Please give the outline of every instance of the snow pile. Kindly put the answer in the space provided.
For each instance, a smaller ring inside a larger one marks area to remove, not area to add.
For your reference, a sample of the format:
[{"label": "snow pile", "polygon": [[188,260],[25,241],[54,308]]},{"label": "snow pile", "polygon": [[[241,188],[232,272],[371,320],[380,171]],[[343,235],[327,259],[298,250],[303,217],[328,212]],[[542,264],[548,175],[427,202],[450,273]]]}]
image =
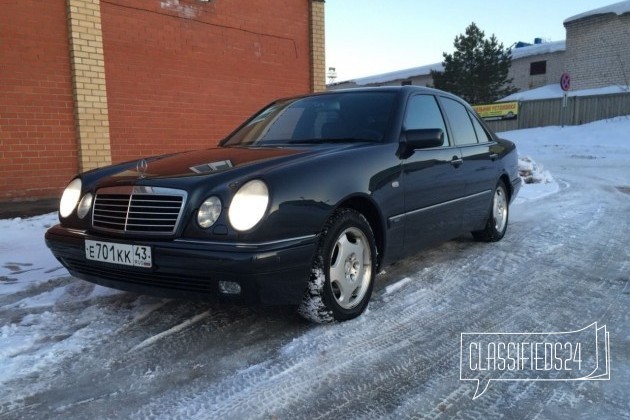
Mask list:
[{"label": "snow pile", "polygon": [[58,222],[57,212],[26,219],[17,218],[0,220],[0,296],[19,292],[46,282],[50,279],[68,275],[67,272],[49,251],[45,245],[44,238],[45,231],[50,227]]},{"label": "snow pile", "polygon": [[322,302],[323,289],[325,281],[325,274],[322,268],[323,262],[320,258],[319,265],[312,269],[311,280],[308,284],[308,289],[305,293],[304,299],[299,306],[298,311],[303,317],[317,323],[326,323],[331,322],[334,320],[331,312],[326,309],[326,305]]},{"label": "snow pile", "polygon": [[[602,176],[606,175],[610,179],[616,179],[619,185],[627,185],[626,175],[628,171],[628,159],[630,159],[630,144],[627,140],[630,129],[630,117],[626,116],[591,123],[578,126],[555,126],[516,130],[497,134],[516,143],[519,154],[526,157],[534,156],[538,162],[536,166],[543,174],[533,173],[535,178],[539,178],[544,182],[524,183],[517,197],[516,202],[541,199],[560,190],[559,182],[564,185],[568,185],[566,181],[551,176],[546,178],[541,161],[554,172],[554,168],[565,170],[569,169],[575,173],[585,173],[587,168],[596,167]],[[518,163],[525,170],[529,162],[523,161]],[[544,153],[541,157],[541,149]],[[605,165],[601,164],[604,159]]]},{"label": "snow pile", "polygon": [[550,173],[543,168],[542,165],[538,165],[530,156],[519,156],[518,162],[519,170],[519,174],[524,184],[535,184],[542,183],[546,184],[554,181]]}]

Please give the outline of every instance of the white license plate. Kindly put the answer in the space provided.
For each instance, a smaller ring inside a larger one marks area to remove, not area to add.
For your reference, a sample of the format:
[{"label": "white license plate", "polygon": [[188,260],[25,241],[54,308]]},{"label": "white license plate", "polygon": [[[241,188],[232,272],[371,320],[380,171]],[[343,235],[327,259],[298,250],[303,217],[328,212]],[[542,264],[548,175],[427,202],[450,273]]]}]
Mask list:
[{"label": "white license plate", "polygon": [[86,259],[91,260],[117,264],[148,268],[152,268],[152,259],[151,248],[147,246],[132,245],[89,240],[85,240],[85,247]]}]

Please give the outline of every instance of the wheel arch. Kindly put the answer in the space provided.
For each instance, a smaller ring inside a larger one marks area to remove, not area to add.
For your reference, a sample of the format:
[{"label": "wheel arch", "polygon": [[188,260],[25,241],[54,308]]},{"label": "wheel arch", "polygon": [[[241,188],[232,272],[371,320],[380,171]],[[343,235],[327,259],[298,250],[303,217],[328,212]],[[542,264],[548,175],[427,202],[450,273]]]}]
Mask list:
[{"label": "wheel arch", "polygon": [[345,199],[335,208],[335,211],[342,208],[347,208],[355,210],[364,216],[368,222],[374,235],[375,244],[377,249],[377,268],[379,268],[381,263],[385,247],[385,235],[384,226],[381,214],[377,206],[370,198],[363,196],[353,196]]},{"label": "wheel arch", "polygon": [[504,185],[505,185],[508,196],[508,203],[510,203],[512,198],[513,192],[513,187],[511,182],[510,181],[508,174],[504,173],[499,177],[499,181],[503,181]]}]

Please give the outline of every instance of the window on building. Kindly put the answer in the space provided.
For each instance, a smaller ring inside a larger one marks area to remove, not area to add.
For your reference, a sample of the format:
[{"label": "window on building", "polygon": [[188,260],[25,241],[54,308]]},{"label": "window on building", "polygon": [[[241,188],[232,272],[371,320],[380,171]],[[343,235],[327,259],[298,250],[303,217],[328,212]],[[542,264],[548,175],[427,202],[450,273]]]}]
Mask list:
[{"label": "window on building", "polygon": [[546,66],[547,62],[545,61],[536,61],[538,62],[534,62],[530,63],[530,75],[539,75],[546,74]]},{"label": "window on building", "polygon": [[411,80],[401,81],[401,86],[408,86],[412,85],[412,81]]}]

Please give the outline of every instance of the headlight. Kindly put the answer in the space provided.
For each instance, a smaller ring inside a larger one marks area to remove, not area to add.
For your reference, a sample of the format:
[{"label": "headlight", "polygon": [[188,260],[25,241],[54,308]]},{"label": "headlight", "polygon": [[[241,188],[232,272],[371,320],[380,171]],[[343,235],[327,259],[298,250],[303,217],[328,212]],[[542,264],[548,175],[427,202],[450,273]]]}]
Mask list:
[{"label": "headlight", "polygon": [[92,204],[93,198],[92,194],[91,193],[87,193],[81,200],[78,206],[77,210],[77,214],[80,219],[83,219],[89,212]]},{"label": "headlight", "polygon": [[203,229],[208,228],[214,224],[217,220],[221,213],[222,207],[221,202],[219,198],[215,196],[211,196],[203,202],[198,211],[197,218],[198,223]]},{"label": "headlight", "polygon": [[80,178],[77,178],[71,181],[64,191],[61,198],[59,212],[61,216],[65,218],[71,215],[75,208],[79,200],[81,192],[82,183]]},{"label": "headlight", "polygon": [[266,184],[260,180],[252,180],[243,185],[237,192],[231,202],[228,215],[230,223],[237,231],[245,231],[254,227],[262,218],[266,212],[269,201],[269,193]]}]

